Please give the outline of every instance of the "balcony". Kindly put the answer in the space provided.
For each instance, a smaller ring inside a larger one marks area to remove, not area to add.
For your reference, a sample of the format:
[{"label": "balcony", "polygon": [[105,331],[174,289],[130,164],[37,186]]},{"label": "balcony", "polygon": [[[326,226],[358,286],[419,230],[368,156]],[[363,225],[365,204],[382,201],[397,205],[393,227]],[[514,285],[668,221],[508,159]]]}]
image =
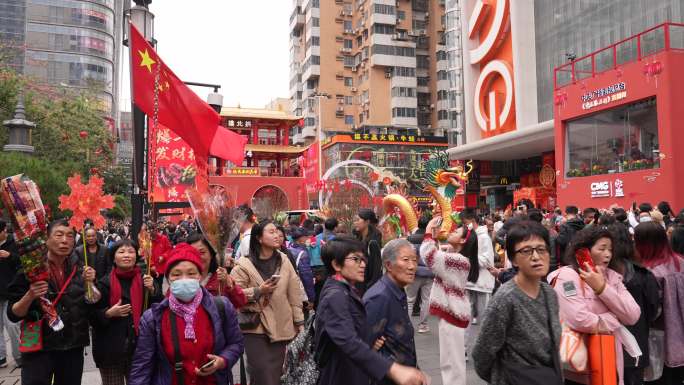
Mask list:
[{"label": "balcony", "polygon": [[639,61],[662,51],[673,51],[684,52],[684,24],[676,23],[664,23],[650,29],[577,59],[554,69],[554,89],[558,89],[585,79],[594,77],[604,72],[616,69],[620,66],[630,62]]},{"label": "balcony", "polygon": [[316,136],[316,131],[314,127],[304,127],[302,130],[301,137],[304,138],[315,138]]},{"label": "balcony", "polygon": [[301,12],[301,8],[300,7],[296,7],[290,18],[290,30],[293,31],[297,31],[304,27],[305,23],[305,15]]}]

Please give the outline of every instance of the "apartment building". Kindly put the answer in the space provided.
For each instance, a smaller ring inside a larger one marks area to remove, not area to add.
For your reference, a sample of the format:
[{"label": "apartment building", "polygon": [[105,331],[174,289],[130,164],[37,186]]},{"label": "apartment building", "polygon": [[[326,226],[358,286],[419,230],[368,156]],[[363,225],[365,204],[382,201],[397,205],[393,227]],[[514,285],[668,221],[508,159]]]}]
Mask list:
[{"label": "apartment building", "polygon": [[[410,0],[293,0],[293,10],[290,17],[290,87],[291,113],[304,117],[304,126],[294,137],[294,143],[302,143],[315,137],[319,123],[324,132],[352,132],[381,133],[387,131],[427,135],[444,136],[454,125],[462,111],[462,102],[457,104],[455,98],[462,95],[462,91],[450,93],[460,82],[459,64],[448,65],[445,31],[447,27],[445,1]],[[460,60],[460,54],[451,58]]]}]

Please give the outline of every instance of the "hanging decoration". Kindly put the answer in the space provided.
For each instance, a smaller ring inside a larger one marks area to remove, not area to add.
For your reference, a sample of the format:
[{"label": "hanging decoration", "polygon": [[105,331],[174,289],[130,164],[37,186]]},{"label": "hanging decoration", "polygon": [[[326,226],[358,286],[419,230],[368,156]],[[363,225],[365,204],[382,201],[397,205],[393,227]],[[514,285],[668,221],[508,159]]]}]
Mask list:
[{"label": "hanging decoration", "polygon": [[[61,195],[59,198],[60,203],[59,208],[62,210],[69,210],[73,213],[68,224],[81,233],[81,237],[83,241],[84,259],[85,267],[89,266],[87,251],[87,247],[85,241],[85,220],[91,220],[95,228],[103,228],[106,224],[106,219],[101,215],[101,210],[106,209],[112,209],[114,206],[114,197],[103,193],[104,180],[97,175],[91,175],[87,184],[83,184],[80,175],[74,174],[72,177],[68,178],[67,183],[71,190],[70,195]],[[98,294],[96,288],[89,281],[86,286],[87,292],[87,299],[93,303]]]}]

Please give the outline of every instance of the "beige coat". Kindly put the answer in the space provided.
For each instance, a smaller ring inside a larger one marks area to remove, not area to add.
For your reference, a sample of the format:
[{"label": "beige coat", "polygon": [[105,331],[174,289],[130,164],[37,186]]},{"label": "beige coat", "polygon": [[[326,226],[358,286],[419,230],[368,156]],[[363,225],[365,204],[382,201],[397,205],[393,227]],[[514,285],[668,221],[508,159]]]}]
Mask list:
[{"label": "beige coat", "polygon": [[240,310],[247,311],[260,312],[261,323],[257,328],[250,330],[243,330],[244,333],[259,334],[267,334],[272,342],[293,340],[297,333],[294,324],[303,324],[304,320],[302,308],[302,292],[300,280],[287,256],[279,252],[281,263],[279,274],[281,275],[275,290],[267,299],[262,296],[255,302],[255,291],[264,281],[249,257],[243,257],[238,259],[231,275],[243,290],[249,303]]}]

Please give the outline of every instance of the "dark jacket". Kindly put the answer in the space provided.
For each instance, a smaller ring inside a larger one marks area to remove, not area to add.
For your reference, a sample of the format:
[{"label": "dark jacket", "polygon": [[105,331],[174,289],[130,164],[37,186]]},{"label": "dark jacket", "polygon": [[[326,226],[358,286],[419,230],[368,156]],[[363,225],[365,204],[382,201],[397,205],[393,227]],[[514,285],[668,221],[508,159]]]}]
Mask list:
[{"label": "dark jacket", "polygon": [[[77,270],[56,307],[57,312],[64,324],[64,328],[56,333],[44,322],[42,327],[43,337],[43,351],[60,351],[89,346],[89,320],[93,314],[94,306],[86,304],[84,283],[82,276],[83,269],[75,255],[74,254],[68,259],[65,273],[65,279],[71,274],[73,267]],[[26,317],[21,318],[16,316],[11,310],[12,306],[23,297],[29,289],[30,284],[23,272],[18,272],[8,289],[9,299],[7,314],[9,319],[13,322],[18,322],[24,319],[37,322],[43,316],[37,300],[32,303]],[[56,287],[52,280],[48,281],[49,287],[46,298],[53,302],[62,287]]]},{"label": "dark jacket", "polygon": [[[172,381],[172,366],[166,357],[161,341],[161,318],[164,312],[169,306],[168,298],[159,303],[155,304],[143,314],[140,324],[138,341],[131,367],[129,385],[170,385]],[[238,325],[236,311],[228,300],[224,297],[218,297],[224,302],[225,322],[224,324],[215,303],[214,298],[206,289],[202,288],[204,294],[201,304],[209,315],[213,325],[214,345],[214,354],[223,357],[226,362],[226,368],[215,373],[217,384],[232,384],[231,369],[244,351],[244,339]]]},{"label": "dark jacket", "polygon": [[307,247],[299,244],[293,243],[290,249],[290,251],[294,259],[293,265],[296,269],[299,277],[304,287],[307,297],[310,302],[315,302],[314,278],[310,263],[310,255]]},{"label": "dark jacket", "polygon": [[[104,313],[110,308],[110,280],[111,272],[97,282],[97,286],[102,294],[102,298],[98,304],[93,316],[93,357],[97,367],[116,367],[122,365],[128,368],[135,348],[137,339],[135,332],[132,314],[127,317],[107,318]],[[122,304],[131,304],[130,294],[131,280],[120,280],[122,295]],[[158,285],[158,281],[155,281],[155,292],[150,295],[149,304],[160,302],[164,298]],[[143,299],[145,291],[143,288]]]},{"label": "dark jacket", "polygon": [[[393,361],[403,365],[417,367],[417,358],[414,337],[414,329],[408,311],[407,296],[404,290],[395,283],[385,274],[379,281],[364,294],[363,300],[367,315],[367,328],[369,332],[368,344],[372,346],[378,338],[385,337],[386,341],[379,352],[384,356]],[[379,384],[394,384],[391,380],[385,379]]]},{"label": "dark jacket", "polygon": [[333,278],[328,278],[322,290],[315,323],[315,342],[320,370],[318,385],[368,385],[370,380],[379,381],[383,379],[389,370],[392,362],[374,350],[368,345],[369,331],[366,325],[366,314],[364,306],[357,293],[346,282],[338,281]]},{"label": "dark jacket", "polygon": [[16,244],[12,236],[9,234],[6,240],[0,247],[0,249],[9,252],[10,256],[4,258],[0,258],[0,300],[5,300],[9,299],[8,294],[8,287],[10,283],[21,268],[20,261]]},{"label": "dark jacket", "polygon": [[[97,243],[97,251],[93,253],[88,252],[88,264],[93,267],[96,271],[96,277],[98,281],[108,274],[112,267],[111,262],[106,260],[107,258],[106,248],[103,244]],[[74,250],[74,254],[78,256],[80,265],[85,265],[85,261],[83,249],[83,245],[78,245]]]},{"label": "dark jacket", "polygon": [[564,223],[560,227],[558,237],[556,238],[556,242],[558,251],[557,256],[558,260],[563,264],[563,257],[565,256],[565,252],[568,245],[572,240],[577,232],[581,230],[585,227],[583,220],[579,218],[573,218]]},{"label": "dark jacket", "polygon": [[657,318],[661,302],[658,283],[654,275],[647,269],[626,261],[627,266],[623,281],[627,289],[641,309],[641,314],[639,320],[634,325],[626,327],[635,337],[642,351],[642,355],[638,363],[624,350],[624,361],[625,367],[635,367],[644,368],[649,365],[649,327]]},{"label": "dark jacket", "polygon": [[424,260],[420,255],[420,247],[424,239],[425,234],[424,230],[419,229],[415,233],[408,236],[407,239],[414,247],[415,250],[418,257],[418,264],[416,272],[416,277],[429,278],[434,278],[434,274],[430,268],[426,264]]},{"label": "dark jacket", "polygon": [[381,255],[382,239],[382,234],[376,229],[373,227],[369,229],[369,233],[367,239],[360,239],[364,244],[366,259],[367,257],[367,265],[365,271],[364,282],[355,286],[359,289],[363,291],[363,292],[374,285],[383,275]]}]

